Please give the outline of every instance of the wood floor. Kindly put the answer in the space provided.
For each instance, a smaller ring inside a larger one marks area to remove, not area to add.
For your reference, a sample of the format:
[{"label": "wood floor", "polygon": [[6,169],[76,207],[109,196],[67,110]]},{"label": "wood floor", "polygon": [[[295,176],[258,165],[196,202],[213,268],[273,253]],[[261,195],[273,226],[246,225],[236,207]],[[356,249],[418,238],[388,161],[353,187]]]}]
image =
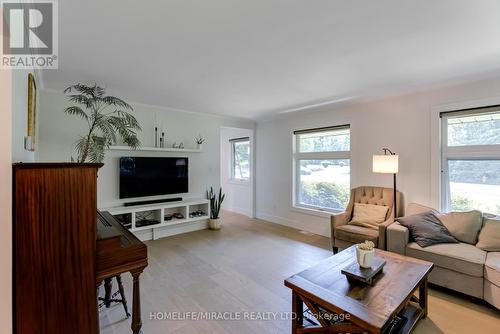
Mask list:
[{"label": "wood floor", "polygon": [[[141,279],[143,330],[144,334],[172,333],[291,333],[290,320],[283,319],[291,309],[290,291],[283,286],[283,279],[296,273],[331,255],[330,244],[327,238],[231,213],[224,212],[224,228],[220,231],[205,230],[148,242],[149,266]],[[485,305],[475,304],[463,298],[430,288],[429,307],[429,317],[418,324],[415,333],[500,333],[500,312]],[[100,312],[101,333],[130,333],[130,320],[125,319],[122,307],[117,305]],[[165,316],[182,316],[208,314],[203,312],[219,312],[211,315],[233,317],[225,321],[191,320],[164,320]],[[131,300],[131,280],[129,275],[123,275],[127,296]],[[270,319],[244,320],[235,320],[239,317],[266,317]],[[180,312],[169,314],[165,312]]]}]

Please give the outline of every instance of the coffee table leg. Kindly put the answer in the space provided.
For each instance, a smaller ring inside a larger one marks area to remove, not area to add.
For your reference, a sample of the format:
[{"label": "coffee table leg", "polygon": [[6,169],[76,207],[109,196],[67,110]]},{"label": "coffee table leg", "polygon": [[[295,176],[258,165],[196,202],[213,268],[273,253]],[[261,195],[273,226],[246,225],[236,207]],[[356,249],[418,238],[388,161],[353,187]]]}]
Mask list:
[{"label": "coffee table leg", "polygon": [[303,303],[301,299],[298,294],[294,291],[292,291],[292,313],[293,311],[292,318],[292,334],[296,334],[297,333],[297,329],[302,327],[303,325]]},{"label": "coffee table leg", "polygon": [[428,309],[428,283],[427,276],[423,281],[419,287],[419,304],[423,311],[422,319],[427,317]]}]

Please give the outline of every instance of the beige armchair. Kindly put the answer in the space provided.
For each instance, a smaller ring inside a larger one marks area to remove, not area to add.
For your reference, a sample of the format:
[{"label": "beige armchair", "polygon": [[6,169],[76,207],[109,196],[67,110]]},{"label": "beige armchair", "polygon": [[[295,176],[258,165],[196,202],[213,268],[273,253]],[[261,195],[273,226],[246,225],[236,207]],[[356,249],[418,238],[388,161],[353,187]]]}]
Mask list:
[{"label": "beige armchair", "polygon": [[[373,241],[377,248],[382,249],[386,249],[386,228],[394,222],[393,204],[394,193],[392,188],[362,186],[351,190],[351,196],[345,212],[337,214],[331,216],[331,235],[333,252],[337,253],[339,248],[346,248],[354,244],[363,242],[366,240]],[[389,207],[386,216],[386,220],[378,226],[378,229],[349,224],[352,218],[354,207],[354,203],[358,203],[380,205]],[[402,194],[398,191],[396,195],[396,199],[398,211],[398,217],[402,215]]]}]

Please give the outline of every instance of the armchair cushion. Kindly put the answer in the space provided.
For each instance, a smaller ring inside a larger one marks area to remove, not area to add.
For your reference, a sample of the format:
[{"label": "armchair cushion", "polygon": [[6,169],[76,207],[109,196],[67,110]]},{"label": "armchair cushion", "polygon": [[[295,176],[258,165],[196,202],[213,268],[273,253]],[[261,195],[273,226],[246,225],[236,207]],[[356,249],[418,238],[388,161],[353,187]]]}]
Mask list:
[{"label": "armchair cushion", "polygon": [[348,224],[346,225],[342,225],[335,228],[334,235],[335,238],[339,239],[353,243],[361,243],[367,240],[372,241],[376,246],[378,243],[378,230],[373,229],[355,225]]},{"label": "armchair cushion", "polygon": [[382,205],[367,204],[359,203],[354,203],[353,217],[349,224],[362,226],[374,229],[378,229],[378,224],[385,222],[387,214],[389,207]]}]

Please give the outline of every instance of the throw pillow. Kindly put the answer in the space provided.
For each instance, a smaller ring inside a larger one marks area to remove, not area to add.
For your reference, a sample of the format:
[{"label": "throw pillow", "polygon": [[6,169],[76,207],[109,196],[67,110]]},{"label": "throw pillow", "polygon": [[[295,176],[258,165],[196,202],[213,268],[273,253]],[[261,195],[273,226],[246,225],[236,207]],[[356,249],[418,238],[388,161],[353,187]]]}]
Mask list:
[{"label": "throw pillow", "polygon": [[442,243],[458,243],[458,241],[454,238],[443,224],[438,218],[435,213],[431,211],[429,211],[422,213],[400,218],[398,218],[398,222],[403,226],[407,227],[413,240],[421,247],[425,247]]},{"label": "throw pillow", "polygon": [[485,251],[496,252],[500,252],[500,220],[492,218],[485,218],[483,227],[479,233],[478,242],[475,246]]},{"label": "throw pillow", "polygon": [[446,227],[453,236],[459,241],[474,245],[476,244],[479,232],[481,229],[483,221],[482,216],[482,212],[475,210],[474,211],[464,212],[452,212],[444,214],[436,214],[439,219]]},{"label": "throw pillow", "polygon": [[355,203],[354,205],[353,216],[349,224],[362,226],[371,228],[378,229],[378,225],[386,220],[386,217],[389,207],[385,206],[369,204]]}]

